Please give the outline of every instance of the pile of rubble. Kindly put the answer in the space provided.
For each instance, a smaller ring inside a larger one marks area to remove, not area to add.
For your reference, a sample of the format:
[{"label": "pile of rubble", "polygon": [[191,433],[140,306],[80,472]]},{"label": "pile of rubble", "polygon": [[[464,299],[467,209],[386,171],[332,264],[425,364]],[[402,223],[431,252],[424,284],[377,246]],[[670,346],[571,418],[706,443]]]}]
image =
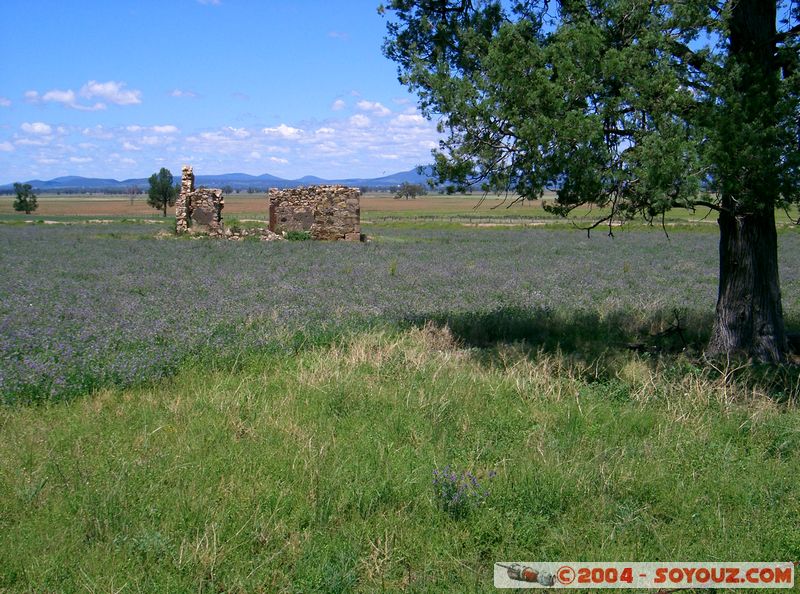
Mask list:
[{"label": "pile of rubble", "polygon": [[267,241],[284,240],[284,237],[273,232],[265,228],[226,228],[224,234],[225,238],[234,241],[239,241],[249,237],[257,237],[261,241]]}]

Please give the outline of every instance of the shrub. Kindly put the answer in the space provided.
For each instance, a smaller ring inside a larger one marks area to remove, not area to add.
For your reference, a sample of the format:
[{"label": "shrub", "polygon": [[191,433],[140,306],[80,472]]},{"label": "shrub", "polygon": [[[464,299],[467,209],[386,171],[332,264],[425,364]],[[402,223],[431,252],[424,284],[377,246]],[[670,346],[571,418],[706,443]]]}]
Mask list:
[{"label": "shrub", "polygon": [[290,241],[301,241],[310,240],[311,236],[310,232],[306,231],[289,231],[285,233],[285,238]]}]

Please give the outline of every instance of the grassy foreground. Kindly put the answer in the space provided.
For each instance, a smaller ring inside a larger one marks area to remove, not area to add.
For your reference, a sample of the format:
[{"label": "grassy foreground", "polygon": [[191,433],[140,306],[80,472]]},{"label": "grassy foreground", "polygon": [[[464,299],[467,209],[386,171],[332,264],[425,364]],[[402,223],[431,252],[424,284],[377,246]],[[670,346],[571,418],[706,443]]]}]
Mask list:
[{"label": "grassy foreground", "polygon": [[[782,561],[800,559],[800,413],[792,394],[779,399],[746,382],[730,383],[677,357],[663,363],[633,354],[607,354],[590,361],[558,353],[529,352],[520,343],[468,350],[446,330],[429,325],[402,331],[373,331],[343,337],[336,343],[248,358],[232,369],[206,370],[197,365],[150,387],[106,390],[65,403],[0,408],[0,591],[181,592],[453,592],[492,591],[492,565],[497,560],[735,560]],[[474,474],[481,494],[454,507],[433,488],[433,471],[447,468]]]}]

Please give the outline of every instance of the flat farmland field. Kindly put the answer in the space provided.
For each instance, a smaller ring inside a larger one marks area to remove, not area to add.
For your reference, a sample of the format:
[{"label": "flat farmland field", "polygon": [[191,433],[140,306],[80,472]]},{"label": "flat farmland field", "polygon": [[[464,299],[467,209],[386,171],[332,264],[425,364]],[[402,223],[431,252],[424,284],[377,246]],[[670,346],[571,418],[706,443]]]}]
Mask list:
[{"label": "flat farmland field", "polygon": [[[402,223],[414,225],[425,224],[452,224],[462,226],[526,225],[587,226],[608,212],[602,209],[581,208],[574,211],[567,220],[545,211],[541,206],[554,198],[548,193],[540,200],[515,202],[515,196],[482,195],[478,194],[452,196],[433,194],[410,200],[398,199],[387,193],[367,192],[361,198],[361,214],[363,223],[381,225]],[[132,202],[127,196],[95,194],[87,195],[43,195],[38,197],[39,208],[29,215],[14,212],[12,205],[13,197],[0,197],[0,220],[15,221],[70,221],[88,219],[102,219],[115,220],[128,219],[157,221],[164,219],[159,212],[147,205],[145,196],[137,196]],[[267,193],[226,195],[223,218],[254,223],[268,221]],[[707,209],[700,208],[693,212],[676,209],[666,214],[664,223],[669,226],[688,224],[703,227],[716,228],[716,217]],[[800,211],[793,206],[788,212],[776,211],[778,226],[792,227],[800,216]],[[174,221],[174,209],[168,207],[166,221]],[[632,226],[643,226],[635,221]]]},{"label": "flat farmland field", "polygon": [[[158,218],[159,212],[147,205],[146,196],[137,196],[132,202],[127,196],[94,194],[90,195],[63,195],[59,196],[43,194],[38,197],[39,208],[30,215],[15,213],[12,206],[13,197],[0,197],[0,215],[12,215],[36,219],[54,216],[99,217]],[[493,213],[493,207],[501,207],[510,202],[497,197],[487,197],[482,204],[480,195],[468,196],[426,196],[411,200],[396,200],[390,194],[368,193],[362,196],[362,216],[368,216],[373,213],[402,213],[409,212],[446,214],[468,212]],[[240,218],[245,217],[268,220],[268,205],[266,193],[245,194],[245,193],[225,195],[225,205],[223,216]],[[514,210],[526,213],[531,210],[541,211],[530,204]],[[174,217],[174,209],[168,207],[166,215]]]}]

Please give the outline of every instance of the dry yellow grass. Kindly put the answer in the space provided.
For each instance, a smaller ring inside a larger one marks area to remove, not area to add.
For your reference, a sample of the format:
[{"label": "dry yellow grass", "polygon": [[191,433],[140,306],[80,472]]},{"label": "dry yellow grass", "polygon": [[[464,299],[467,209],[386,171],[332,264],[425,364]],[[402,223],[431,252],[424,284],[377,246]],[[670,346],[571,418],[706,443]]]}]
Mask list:
[{"label": "dry yellow grass", "polygon": [[[145,199],[141,198],[131,203],[127,198],[106,196],[89,197],[85,196],[64,197],[56,196],[38,196],[38,209],[28,216],[35,219],[53,216],[126,216],[139,218],[145,216],[157,216],[158,212],[147,205]],[[0,214],[14,214],[12,198],[4,197],[0,199]],[[168,210],[168,214],[175,215]]]},{"label": "dry yellow grass", "polygon": [[[135,218],[159,216],[159,212],[147,205],[145,196],[139,196],[132,203],[127,196],[117,195],[81,195],[67,196],[39,195],[38,200],[39,208],[29,217],[37,219],[53,216],[128,217]],[[361,203],[362,216],[367,216],[371,213],[380,212],[460,213],[472,211],[485,212],[498,205],[505,206],[510,201],[503,202],[501,198],[489,197],[481,203],[481,197],[477,194],[470,196],[427,196],[412,200],[396,200],[389,194],[368,193],[363,195]],[[268,207],[266,193],[255,194],[233,194],[225,197],[224,217],[268,219]],[[13,214],[13,197],[1,197],[0,202],[0,214]],[[529,203],[519,207],[522,211],[533,208]],[[174,209],[167,209],[167,217],[174,216]]]}]

